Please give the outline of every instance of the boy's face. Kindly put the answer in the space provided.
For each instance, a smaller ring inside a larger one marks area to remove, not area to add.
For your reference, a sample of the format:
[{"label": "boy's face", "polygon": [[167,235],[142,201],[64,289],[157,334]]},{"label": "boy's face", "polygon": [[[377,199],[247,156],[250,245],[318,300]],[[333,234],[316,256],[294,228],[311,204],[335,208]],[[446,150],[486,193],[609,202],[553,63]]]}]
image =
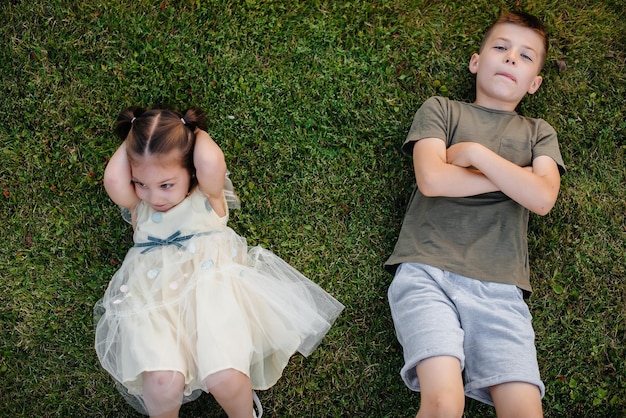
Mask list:
[{"label": "boy's face", "polygon": [[477,75],[476,84],[476,104],[493,109],[513,111],[517,105],[527,93],[532,94],[537,91],[543,79],[538,75],[544,52],[543,42],[540,36],[531,29],[509,23],[504,23],[496,26],[487,40],[480,54],[474,54],[471,58],[469,66],[471,72]]}]

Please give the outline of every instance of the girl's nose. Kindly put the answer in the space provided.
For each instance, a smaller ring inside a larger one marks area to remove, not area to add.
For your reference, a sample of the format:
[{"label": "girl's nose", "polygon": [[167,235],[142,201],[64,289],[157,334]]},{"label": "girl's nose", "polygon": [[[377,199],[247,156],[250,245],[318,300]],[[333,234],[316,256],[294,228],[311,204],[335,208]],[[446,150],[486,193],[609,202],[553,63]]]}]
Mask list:
[{"label": "girl's nose", "polygon": [[149,204],[155,205],[161,203],[162,203],[160,197],[159,193],[150,190],[149,195],[147,200],[151,203]]}]

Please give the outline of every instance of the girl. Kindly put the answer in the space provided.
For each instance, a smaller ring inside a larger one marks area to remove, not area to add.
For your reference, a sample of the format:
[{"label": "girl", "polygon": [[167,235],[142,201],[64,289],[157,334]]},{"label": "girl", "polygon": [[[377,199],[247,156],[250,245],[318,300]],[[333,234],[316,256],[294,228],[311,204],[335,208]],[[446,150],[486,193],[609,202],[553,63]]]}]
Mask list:
[{"label": "girl", "polygon": [[205,131],[206,127],[202,112],[192,109],[182,113],[170,110],[129,108],[118,116],[115,131],[123,142],[106,167],[104,178],[105,189],[113,201],[130,212],[135,244],[128,252],[121,267],[114,275],[103,297],[96,306],[96,351],[103,366],[115,379],[121,392],[138,411],[151,416],[176,417],[182,403],[195,399],[204,391],[211,393],[230,418],[254,416],[253,400],[260,416],[263,411],[252,389],[266,389],[275,384],[292,354],[297,351],[306,356],[317,346],[343,308],[342,304],[271,252],[258,247],[248,248],[245,240],[227,226],[228,208],[236,207],[238,202],[228,178],[223,153]]}]

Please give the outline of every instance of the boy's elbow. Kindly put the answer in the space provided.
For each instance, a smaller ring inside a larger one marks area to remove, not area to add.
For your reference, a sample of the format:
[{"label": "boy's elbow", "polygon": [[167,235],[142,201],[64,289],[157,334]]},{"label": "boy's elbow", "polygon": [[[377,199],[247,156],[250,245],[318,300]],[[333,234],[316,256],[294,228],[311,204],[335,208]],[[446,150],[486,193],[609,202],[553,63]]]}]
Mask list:
[{"label": "boy's elbow", "polygon": [[419,185],[418,183],[418,188],[423,196],[428,197],[435,197],[440,196],[440,193],[437,193],[436,189],[427,185]]},{"label": "boy's elbow", "polygon": [[539,207],[540,208],[533,209],[533,213],[534,213],[540,216],[544,216],[548,214],[550,212],[551,208]]},{"label": "boy's elbow", "polygon": [[438,182],[436,180],[436,176],[426,173],[416,174],[416,181],[418,188],[422,195],[429,197],[436,197],[442,195]]},{"label": "boy's elbow", "polygon": [[545,199],[539,200],[541,201],[536,201],[534,206],[530,210],[534,213],[540,216],[545,216],[551,211],[554,206],[556,202],[556,197],[546,196]]},{"label": "boy's elbow", "polygon": [[422,181],[417,183],[419,190],[423,196],[428,197],[438,197],[447,196],[446,192],[443,188],[441,184],[434,182]]},{"label": "boy's elbow", "polygon": [[538,215],[543,216],[547,215],[552,209],[556,203],[559,193],[560,188],[558,183],[555,185],[553,185],[544,189],[540,196],[538,200],[537,210],[535,211]]}]

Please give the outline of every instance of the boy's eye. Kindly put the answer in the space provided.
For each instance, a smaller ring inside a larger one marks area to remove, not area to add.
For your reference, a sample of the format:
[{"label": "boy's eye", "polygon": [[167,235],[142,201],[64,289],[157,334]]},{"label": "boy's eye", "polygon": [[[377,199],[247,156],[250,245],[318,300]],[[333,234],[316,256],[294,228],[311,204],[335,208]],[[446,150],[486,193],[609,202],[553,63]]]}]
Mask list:
[{"label": "boy's eye", "polygon": [[173,184],[162,184],[161,187],[163,189],[169,189],[174,186],[173,185]]},{"label": "boy's eye", "polygon": [[502,51],[506,50],[507,49],[503,46],[498,45],[493,47],[495,48],[493,49],[496,49]]},{"label": "boy's eye", "polygon": [[145,188],[145,185],[142,183],[135,180],[131,180],[131,183],[136,186],[140,187]]},{"label": "boy's eye", "polygon": [[524,59],[532,62],[533,61],[531,57],[529,55],[523,54],[522,53],[522,58]]}]

